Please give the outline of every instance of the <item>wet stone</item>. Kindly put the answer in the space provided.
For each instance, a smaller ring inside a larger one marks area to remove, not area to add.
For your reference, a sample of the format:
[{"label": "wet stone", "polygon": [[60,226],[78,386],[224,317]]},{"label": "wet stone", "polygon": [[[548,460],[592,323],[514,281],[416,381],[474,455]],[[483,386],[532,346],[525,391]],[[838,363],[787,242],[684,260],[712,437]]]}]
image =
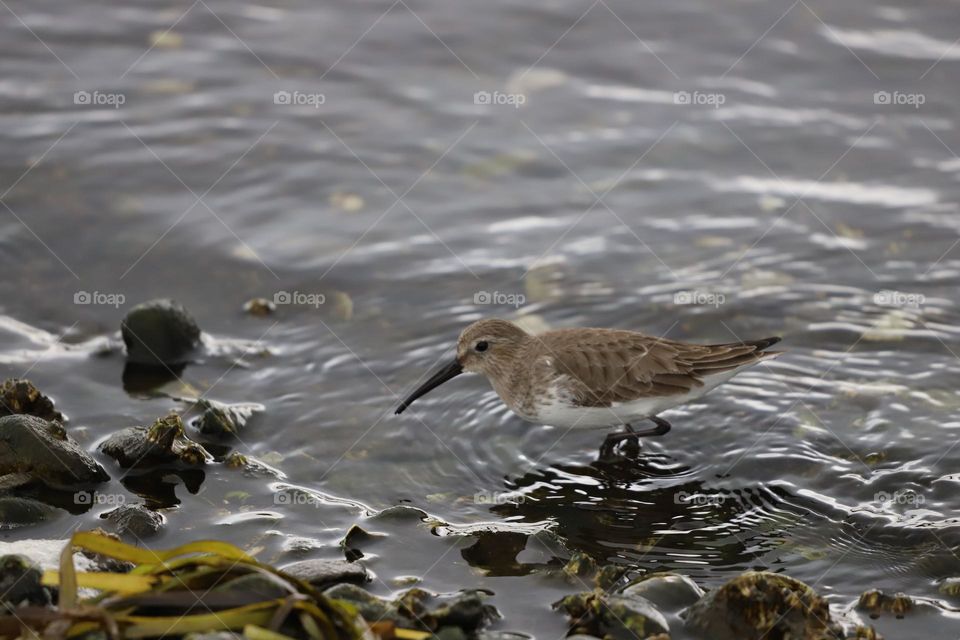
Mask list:
[{"label": "wet stone", "polygon": [[159,299],[143,303],[135,307],[126,315],[121,324],[121,333],[127,349],[127,360],[132,363],[157,366],[182,364],[188,360],[200,342],[201,331],[193,318],[183,306],[169,299]]},{"label": "wet stone", "polygon": [[293,577],[309,583],[315,587],[321,589],[341,583],[362,584],[372,579],[364,566],[358,563],[332,559],[314,559],[300,561],[281,567],[281,571]]},{"label": "wet stone", "polygon": [[368,532],[355,523],[347,532],[343,539],[339,543],[348,561],[354,562],[364,556],[362,547],[371,544],[375,539],[385,537],[385,534]]},{"label": "wet stone", "polygon": [[433,628],[441,629],[452,626],[467,632],[475,632],[485,625],[501,617],[496,608],[486,602],[488,594],[480,590],[466,590],[454,597],[452,601],[446,602],[425,612],[423,619]]},{"label": "wet stone", "polygon": [[667,573],[649,575],[635,581],[622,590],[624,595],[639,596],[648,600],[660,609],[672,611],[688,607],[696,602],[704,595],[704,591],[690,578],[679,574]]},{"label": "wet stone", "polygon": [[68,436],[62,425],[55,421],[50,422],[33,416],[17,415],[0,417],[0,491],[36,481],[53,488],[74,489],[79,485],[87,485],[109,480],[108,474],[90,455]]},{"label": "wet stone", "polygon": [[198,465],[212,460],[212,456],[199,444],[189,439],[185,434],[181,419],[176,413],[157,420],[151,427],[136,426],[123,429],[111,435],[98,449],[105,454],[117,460],[122,467],[146,467],[177,462],[189,465]]},{"label": "wet stone", "polygon": [[30,498],[6,495],[8,496],[0,496],[0,531],[9,530],[37,524],[57,518],[61,513],[56,508]]},{"label": "wet stone", "polygon": [[0,389],[0,416],[19,414],[28,414],[49,421],[57,421],[62,422],[66,419],[60,412],[55,409],[54,404],[48,397],[43,395],[30,381],[12,378],[4,381]]},{"label": "wet stone", "polygon": [[326,597],[348,603],[355,607],[360,615],[367,621],[391,621],[399,623],[404,621],[395,607],[391,607],[391,603],[378,597],[355,585],[347,583],[342,583],[328,589],[323,592]]},{"label": "wet stone", "polygon": [[758,640],[772,638],[815,638],[820,639],[843,638],[842,629],[831,617],[828,603],[805,584],[790,577],[768,572],[746,572],[711,591],[683,612],[687,626],[715,640]]},{"label": "wet stone", "polygon": [[607,595],[597,592],[587,592],[568,596],[555,603],[553,607],[565,612],[571,620],[572,626],[571,633],[626,640],[633,640],[668,632],[668,623],[662,614],[645,598],[628,594]]},{"label": "wet stone", "polygon": [[861,610],[865,611],[872,617],[877,617],[883,613],[892,614],[898,618],[902,618],[914,608],[914,602],[910,597],[902,593],[898,593],[892,596],[886,594],[879,590],[874,589],[865,592],[860,596],[857,607]]},{"label": "wet stone", "polygon": [[218,437],[239,434],[253,415],[266,409],[263,405],[255,403],[228,404],[204,399],[200,399],[197,404],[202,410],[201,415],[193,420],[192,424],[203,434]]},{"label": "wet stone", "polygon": [[142,505],[122,505],[104,514],[100,517],[106,519],[120,536],[129,536],[136,539],[142,539],[157,534],[162,527],[164,521],[162,516],[154,511],[148,509]]},{"label": "wet stone", "polygon": [[247,574],[228,581],[213,588],[213,592],[237,592],[256,600],[263,601],[287,597],[290,592],[281,584],[264,575],[258,574]]}]

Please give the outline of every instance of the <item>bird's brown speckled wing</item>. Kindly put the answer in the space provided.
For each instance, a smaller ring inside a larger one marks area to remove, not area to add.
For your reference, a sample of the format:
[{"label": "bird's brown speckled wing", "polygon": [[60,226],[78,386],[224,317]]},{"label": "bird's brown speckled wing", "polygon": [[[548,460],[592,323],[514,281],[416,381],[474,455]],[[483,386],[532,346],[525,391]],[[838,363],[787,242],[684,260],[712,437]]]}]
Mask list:
[{"label": "bird's brown speckled wing", "polygon": [[542,353],[566,382],[566,386],[579,406],[598,407],[650,397],[683,394],[703,385],[703,378],[758,362],[763,357],[765,349],[780,339],[772,338],[751,342],[714,345],[700,345],[677,342],[628,331],[570,329],[550,332],[537,336]]}]

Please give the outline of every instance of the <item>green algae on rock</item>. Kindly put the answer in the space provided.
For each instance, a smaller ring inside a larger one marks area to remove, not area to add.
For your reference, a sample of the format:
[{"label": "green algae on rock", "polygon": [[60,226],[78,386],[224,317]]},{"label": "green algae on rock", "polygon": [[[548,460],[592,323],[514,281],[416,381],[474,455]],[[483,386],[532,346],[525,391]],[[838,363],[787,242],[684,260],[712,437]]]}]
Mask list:
[{"label": "green algae on rock", "polygon": [[664,616],[646,598],[621,593],[609,595],[600,590],[567,596],[552,605],[554,609],[563,610],[571,620],[571,634],[583,634],[618,640],[630,640],[643,639],[663,633],[669,633],[669,626]]},{"label": "green algae on rock", "polygon": [[832,619],[828,603],[812,589],[801,581],[775,573],[750,571],[742,574],[707,594],[683,612],[687,626],[714,640],[757,640],[773,638],[811,638],[824,639],[844,637],[841,626]]},{"label": "green algae on rock", "polygon": [[65,419],[62,413],[55,409],[53,401],[39,391],[29,380],[11,378],[4,381],[0,387],[0,416],[19,414],[28,414],[49,421],[57,420],[63,423]]},{"label": "green algae on rock", "polygon": [[192,423],[199,431],[205,435],[218,437],[239,434],[251,417],[256,413],[263,411],[265,407],[261,404],[255,403],[248,403],[228,404],[205,399],[197,399],[196,404],[202,411],[201,415],[194,419]]},{"label": "green algae on rock", "polygon": [[888,613],[900,618],[911,611],[914,607],[914,602],[910,597],[902,593],[898,593],[892,596],[890,596],[877,589],[873,589],[862,593],[858,601],[857,608],[867,612],[872,617],[876,617],[882,613]]},{"label": "green algae on rock", "polygon": [[465,590],[451,597],[439,597],[423,589],[413,588],[404,592],[392,601],[380,598],[353,584],[345,583],[329,588],[322,593],[330,599],[349,604],[354,607],[366,621],[388,621],[406,628],[430,631],[438,636],[457,630],[468,634],[477,632],[490,622],[501,617],[496,608],[486,602],[490,594],[482,590]]},{"label": "green algae on rock", "polygon": [[212,460],[213,456],[199,444],[186,436],[181,417],[175,413],[157,420],[151,427],[135,426],[123,429],[111,435],[99,448],[101,452],[117,460],[122,467],[147,467],[178,462],[188,465],[200,465]]}]

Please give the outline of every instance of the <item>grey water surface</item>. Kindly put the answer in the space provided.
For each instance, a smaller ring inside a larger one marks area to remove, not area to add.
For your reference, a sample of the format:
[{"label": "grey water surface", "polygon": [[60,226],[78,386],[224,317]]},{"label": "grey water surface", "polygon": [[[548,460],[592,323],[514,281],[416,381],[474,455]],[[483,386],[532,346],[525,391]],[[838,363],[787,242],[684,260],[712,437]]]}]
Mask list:
[{"label": "grey water surface", "polygon": [[[269,562],[342,555],[336,543],[352,523],[390,535],[365,554],[377,594],[387,595],[413,580],[435,592],[485,586],[505,617],[496,627],[556,639],[567,627],[548,604],[584,586],[549,579],[537,569],[581,551],[640,573],[675,569],[712,588],[750,567],[781,571],[810,584],[842,613],[869,587],[930,599],[928,611],[871,621],[888,638],[957,638],[957,601],[938,590],[943,579],[959,576],[960,320],[957,304],[960,229],[959,44],[957,4],[742,0],[489,2],[418,0],[338,2],[66,2],[9,0],[0,9],[0,375],[30,377],[69,417],[68,431],[90,450],[111,432],[184,408],[171,395],[266,405],[231,447],[282,470],[284,477],[266,481],[212,464],[197,478],[137,478],[101,457],[114,479],[101,493],[115,501],[163,491],[167,527],[151,546],[214,537],[255,549]],[[647,440],[638,461],[610,466],[596,460],[603,433],[528,424],[506,412],[483,379],[460,377],[395,417],[397,399],[451,351],[460,328],[486,316],[519,317],[531,327],[612,326],[690,341],[725,342],[782,334],[787,355],[743,374],[701,401],[665,414],[675,427],[665,438]],[[122,352],[112,347],[123,314],[136,303],[171,296],[193,311],[214,350],[155,394],[124,390]],[[1,538],[64,537],[75,528],[98,526],[109,504],[98,504]],[[503,559],[476,550],[495,530],[531,535]],[[244,301],[276,297],[282,304],[267,318],[243,314]],[[427,518],[374,516],[393,504],[417,507]]]}]

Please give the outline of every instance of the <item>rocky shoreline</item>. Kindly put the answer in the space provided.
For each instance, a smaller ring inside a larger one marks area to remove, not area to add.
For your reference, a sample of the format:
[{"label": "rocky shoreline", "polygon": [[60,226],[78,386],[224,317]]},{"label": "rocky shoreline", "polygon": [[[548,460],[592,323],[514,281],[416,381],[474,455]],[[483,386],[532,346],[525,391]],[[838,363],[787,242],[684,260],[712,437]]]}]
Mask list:
[{"label": "rocky shoreline", "polygon": [[[28,380],[8,379],[0,388],[0,526],[23,534],[67,503],[72,513],[90,510],[97,486],[117,475],[150,478],[205,469],[210,473],[242,473],[273,482],[283,474],[267,463],[232,451],[231,440],[266,407],[255,403],[228,404],[205,398],[173,398],[185,408],[156,418],[150,425],[134,425],[116,431],[97,445],[96,452],[114,462],[106,468],[71,436],[64,413]],[[565,565],[538,569],[547,577],[569,583],[569,595],[546,605],[567,618],[570,637],[663,640],[682,629],[686,636],[723,640],[826,638],[880,638],[864,619],[880,615],[906,616],[924,604],[907,596],[868,591],[844,608],[833,607],[810,586],[783,574],[750,570],[707,592],[691,578],[675,573],[639,574],[634,566],[599,565],[588,556],[573,552]],[[364,588],[374,578],[364,565],[364,547],[376,541],[376,535],[356,527],[344,533],[341,560],[305,560],[238,576],[226,570],[217,591],[208,591],[198,599],[211,609],[226,608],[227,600],[204,601],[208,593],[243,592],[245,606],[285,598],[351,613],[337,630],[338,637],[427,638],[504,638],[518,635],[489,628],[522,621],[503,620],[496,606],[496,594],[466,586],[457,594],[435,594],[416,586],[384,599]],[[85,607],[84,620],[97,622],[79,637],[123,636],[126,623],[117,623],[103,593],[65,602],[51,572],[62,571],[61,550],[72,556],[73,540],[25,540],[3,544],[0,565],[0,637],[17,637],[7,630],[28,627],[41,634],[65,630],[77,620],[77,607]],[[165,299],[138,306],[123,319],[121,333],[127,352],[125,383],[133,379],[140,390],[177,372],[204,347],[200,329],[183,307]],[[101,515],[104,530],[94,535],[121,545],[121,540],[141,545],[167,525],[164,511],[148,501],[118,505]],[[81,564],[81,574],[135,576],[135,563],[91,552]],[[292,607],[275,611],[267,637],[299,637],[305,628]],[[172,635],[194,638],[252,637],[240,626],[212,618],[210,629]],[[130,611],[151,612],[150,587]],[[262,305],[248,304],[248,313],[270,313]]]}]

